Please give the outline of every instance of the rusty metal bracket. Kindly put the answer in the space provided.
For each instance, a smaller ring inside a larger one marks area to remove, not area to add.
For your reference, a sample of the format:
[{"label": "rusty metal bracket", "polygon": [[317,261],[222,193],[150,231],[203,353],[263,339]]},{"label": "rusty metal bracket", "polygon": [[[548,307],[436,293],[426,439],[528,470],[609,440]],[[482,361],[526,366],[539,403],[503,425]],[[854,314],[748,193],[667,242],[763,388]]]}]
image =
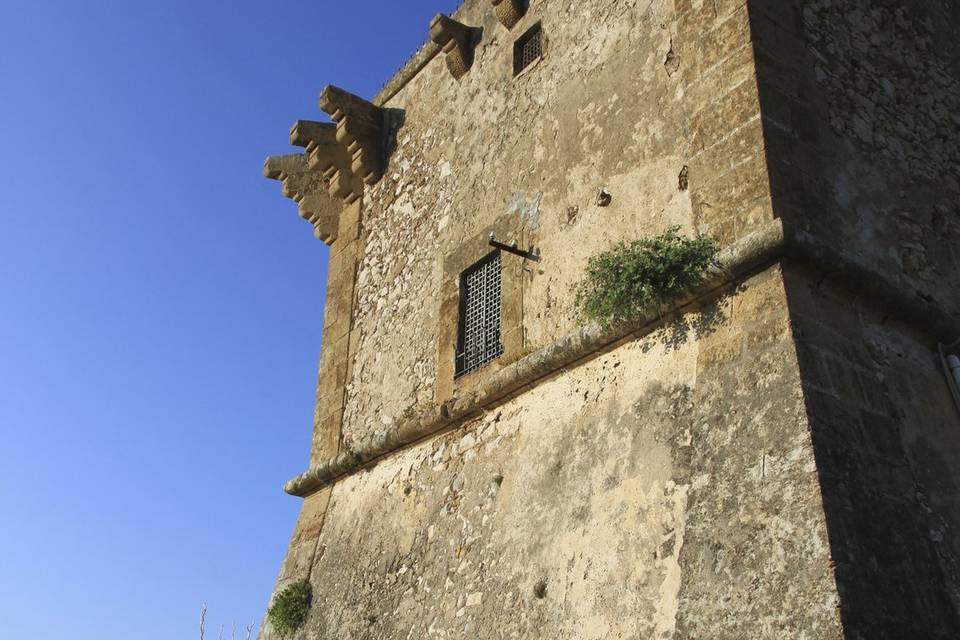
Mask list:
[{"label": "rusty metal bracket", "polygon": [[539,249],[535,247],[528,251],[519,248],[518,243],[514,241],[508,244],[497,240],[494,233],[491,232],[489,239],[489,245],[520,257],[524,259],[536,262],[540,262],[541,256]]}]

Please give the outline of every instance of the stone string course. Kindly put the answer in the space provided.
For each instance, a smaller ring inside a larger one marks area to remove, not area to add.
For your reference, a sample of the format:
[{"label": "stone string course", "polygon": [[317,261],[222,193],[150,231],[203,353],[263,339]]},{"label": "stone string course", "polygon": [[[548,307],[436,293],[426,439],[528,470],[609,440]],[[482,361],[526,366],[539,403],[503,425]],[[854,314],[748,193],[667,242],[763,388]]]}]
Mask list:
[{"label": "stone string course", "polygon": [[716,265],[709,270],[700,286],[664,307],[651,306],[628,325],[604,329],[595,324],[584,326],[504,368],[473,394],[447,403],[423,408],[392,427],[374,434],[354,448],[326,460],[287,482],[283,489],[290,495],[304,497],[416,442],[463,422],[563,368],[601,354],[613,344],[648,333],[693,303],[699,302],[736,283],[753,271],[786,256],[811,264],[834,280],[842,282],[859,290],[880,307],[896,309],[896,315],[944,340],[960,334],[960,323],[920,298],[905,298],[901,289],[879,274],[871,273],[821,244],[811,235],[800,232],[785,238],[782,222],[776,220],[724,249],[718,256]]}]

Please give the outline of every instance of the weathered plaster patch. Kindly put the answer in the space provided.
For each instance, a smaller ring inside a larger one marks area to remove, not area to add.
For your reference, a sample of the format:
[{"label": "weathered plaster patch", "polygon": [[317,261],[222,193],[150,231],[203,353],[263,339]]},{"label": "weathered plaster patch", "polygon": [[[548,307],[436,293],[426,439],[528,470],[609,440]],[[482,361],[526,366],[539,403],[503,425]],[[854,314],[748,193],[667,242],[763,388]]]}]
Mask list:
[{"label": "weathered plaster patch", "polygon": [[518,215],[522,226],[526,227],[532,230],[537,230],[540,226],[540,207],[543,196],[543,192],[537,192],[529,195],[523,191],[514,193],[514,194],[506,209],[508,214],[514,214]]}]

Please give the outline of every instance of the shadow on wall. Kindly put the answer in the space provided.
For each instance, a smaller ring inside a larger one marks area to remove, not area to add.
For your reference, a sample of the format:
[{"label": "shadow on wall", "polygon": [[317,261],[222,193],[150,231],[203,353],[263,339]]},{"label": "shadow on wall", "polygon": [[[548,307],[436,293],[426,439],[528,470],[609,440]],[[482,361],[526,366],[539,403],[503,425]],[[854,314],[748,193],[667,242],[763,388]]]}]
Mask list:
[{"label": "shadow on wall", "polygon": [[406,111],[403,109],[383,107],[383,118],[384,142],[383,149],[384,157],[383,159],[384,173],[388,173],[392,156],[397,147],[398,135],[406,120]]},{"label": "shadow on wall", "polygon": [[641,346],[644,353],[650,352],[655,346],[660,345],[667,351],[678,351],[691,340],[691,335],[697,340],[715,332],[729,320],[725,302],[731,298],[731,292],[724,292],[721,296],[696,309],[696,313],[682,313],[670,319],[660,328],[643,339]]},{"label": "shadow on wall", "polygon": [[[806,229],[848,257],[883,274],[913,295],[949,310],[957,309],[955,288],[944,283],[959,272],[950,248],[959,238],[960,140],[956,121],[942,117],[960,106],[959,49],[950,34],[960,23],[960,5],[934,0],[906,3],[889,0],[749,0],[748,6],[757,62],[757,76],[774,211],[788,229]],[[936,337],[893,328],[887,317],[894,311],[859,298],[851,288],[828,285],[829,275],[787,263],[784,277],[839,595],[844,635],[848,638],[960,638],[960,502],[959,498],[960,423],[935,364]]]}]

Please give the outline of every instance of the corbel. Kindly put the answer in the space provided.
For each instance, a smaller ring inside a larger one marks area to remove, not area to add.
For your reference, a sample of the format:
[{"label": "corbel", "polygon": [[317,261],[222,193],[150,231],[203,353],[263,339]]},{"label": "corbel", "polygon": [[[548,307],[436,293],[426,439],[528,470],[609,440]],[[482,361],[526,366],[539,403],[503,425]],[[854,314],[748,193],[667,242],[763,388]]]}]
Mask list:
[{"label": "corbel", "polygon": [[345,147],[338,142],[336,124],[299,120],[290,129],[290,144],[304,148],[311,169],[321,174],[328,182],[329,194],[334,198],[351,204],[362,195],[363,185],[354,173],[352,166],[352,157]]},{"label": "corbel", "polygon": [[382,177],[384,169],[384,117],[382,109],[361,98],[332,85],[328,85],[323,91],[320,97],[320,108],[330,116],[336,127],[336,139],[350,154],[352,172],[368,185],[374,184]]},{"label": "corbel", "polygon": [[281,181],[284,196],[294,200],[298,205],[298,214],[314,226],[314,236],[329,245],[336,241],[341,206],[327,194],[327,180],[319,172],[311,171],[305,154],[286,154],[288,155],[271,156],[265,161],[263,173],[265,177]]},{"label": "corbel", "polygon": [[466,74],[472,65],[474,54],[474,33],[471,28],[441,13],[434,17],[430,24],[430,39],[441,47],[446,57],[446,62],[448,69],[453,77],[458,80]]},{"label": "corbel", "polygon": [[512,29],[520,20],[526,12],[526,4],[525,0],[491,0],[492,5],[494,6],[496,15],[499,21],[508,29]]}]

